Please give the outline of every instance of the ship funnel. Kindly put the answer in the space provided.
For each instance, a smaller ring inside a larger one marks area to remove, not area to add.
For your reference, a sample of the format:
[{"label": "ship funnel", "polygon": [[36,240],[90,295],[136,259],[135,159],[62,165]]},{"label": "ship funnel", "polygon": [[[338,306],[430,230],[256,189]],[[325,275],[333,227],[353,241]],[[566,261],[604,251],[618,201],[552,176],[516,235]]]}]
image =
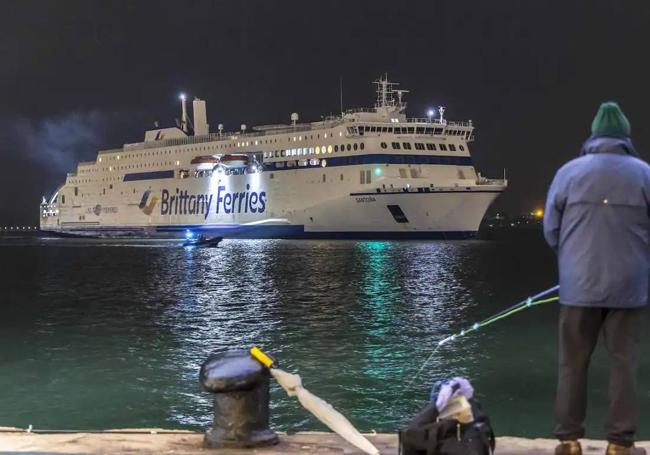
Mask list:
[{"label": "ship funnel", "polygon": [[207,122],[206,103],[205,101],[195,97],[193,101],[193,115],[194,127],[195,135],[199,136],[203,135],[207,135],[209,132],[209,125]]}]

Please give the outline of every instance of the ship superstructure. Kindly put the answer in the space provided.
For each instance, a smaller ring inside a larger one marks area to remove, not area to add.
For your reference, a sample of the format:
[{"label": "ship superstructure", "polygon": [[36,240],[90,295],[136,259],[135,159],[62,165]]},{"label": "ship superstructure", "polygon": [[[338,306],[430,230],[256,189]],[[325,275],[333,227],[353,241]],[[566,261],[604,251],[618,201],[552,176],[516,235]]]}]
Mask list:
[{"label": "ship superstructure", "polygon": [[475,235],[482,217],[491,203],[507,186],[506,180],[487,179],[476,172],[467,146],[473,139],[473,123],[446,121],[442,106],[425,118],[406,118],[405,92],[383,77],[376,81],[378,98],[374,108],[354,109],[318,122],[300,123],[297,113],[291,114],[291,124],[256,126],[249,131],[244,124],[238,132],[224,132],[222,124],[216,133],[210,133],[204,100],[193,100],[193,120],[189,118],[183,96],[181,119],[177,127],[148,130],[143,142],[125,145],[118,149],[99,151],[95,161],[78,163],[76,172],[67,174],[65,183],[40,206],[41,230],[74,235],[102,236],[181,237],[189,231],[238,238],[468,238]]}]

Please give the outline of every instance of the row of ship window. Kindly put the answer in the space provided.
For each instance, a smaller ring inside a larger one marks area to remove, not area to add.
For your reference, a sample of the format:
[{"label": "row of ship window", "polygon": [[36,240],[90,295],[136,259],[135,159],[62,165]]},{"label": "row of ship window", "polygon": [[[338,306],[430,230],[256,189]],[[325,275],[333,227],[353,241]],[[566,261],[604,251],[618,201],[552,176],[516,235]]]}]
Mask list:
[{"label": "row of ship window", "polygon": [[[404,134],[427,134],[438,135],[443,133],[443,128],[409,127],[390,127],[368,126],[360,126],[362,127],[350,128],[351,132],[363,135],[364,132],[373,133]],[[134,158],[139,159],[145,156],[155,156],[174,153],[179,150],[160,150],[123,155],[111,155],[97,158],[99,163],[104,160],[111,160],[130,159]],[[208,146],[191,147],[180,150],[180,152],[185,152],[208,151],[213,148],[232,148],[235,143],[223,143],[221,144],[212,144]],[[470,132],[459,130],[446,130],[445,134],[455,136],[459,135],[469,137]],[[277,142],[277,139],[255,140],[254,145]],[[303,139],[303,135],[298,137],[287,137],[289,142]],[[238,142],[236,146],[248,146],[252,142]],[[332,132],[323,134],[325,138],[332,137]],[[313,134],[308,136],[304,135],[304,139],[313,139]],[[96,170],[85,170],[84,172],[96,172]],[[341,152],[345,147],[341,144]],[[316,134],[317,138],[320,138],[320,134]],[[341,131],[338,135],[342,136]]]},{"label": "row of ship window", "polygon": [[[343,151],[350,151],[365,150],[365,145],[363,142],[358,144],[356,143],[343,145],[309,147],[281,150],[270,151],[264,152],[264,158],[275,158],[293,156],[298,156],[312,154],[322,154]],[[407,142],[391,142],[391,148],[395,150],[411,150],[415,147],[415,150],[444,151],[457,151],[456,144],[413,143]],[[380,142],[381,149],[387,149],[389,145],[385,142]],[[465,150],[463,145],[457,145],[460,152]]]},{"label": "row of ship window", "polygon": [[[436,151],[437,149],[436,144],[432,143],[414,143],[415,150],[423,150]],[[408,142],[402,142],[401,144],[398,142],[391,142],[391,148],[397,150],[403,149],[406,150],[412,150],[412,144]],[[456,144],[447,144],[439,143],[438,146],[440,151],[456,151]],[[386,149],[389,145],[385,142],[381,142],[380,145],[382,149]],[[465,149],[463,145],[458,145],[458,149],[463,152]]]},{"label": "row of ship window", "polygon": [[[356,151],[365,149],[365,145],[362,141],[361,143],[334,145],[298,148],[292,149],[270,151],[264,152],[264,158],[296,156],[311,154],[322,154],[343,151]],[[391,148],[395,150],[412,150],[414,145],[415,150],[422,150],[437,151],[436,143],[416,143],[412,144],[409,142],[391,142]],[[456,146],[453,144],[438,144],[439,151],[456,151]],[[150,167],[152,164],[143,163],[134,165],[118,166],[115,169],[120,169]],[[387,149],[389,145],[385,142],[380,142],[381,149]],[[171,161],[170,162],[154,163],[160,165],[172,165]],[[464,145],[458,145],[459,151],[464,151]],[[109,167],[108,171],[113,171],[113,167]],[[176,160],[176,165],[181,164]],[[106,167],[101,170],[106,170]]]},{"label": "row of ship window", "polygon": [[289,156],[298,156],[312,154],[322,154],[342,151],[363,150],[365,149],[365,143],[355,143],[349,144],[334,145],[298,148],[292,149],[270,151],[264,152],[264,158],[282,157]]},{"label": "row of ship window", "polygon": [[[366,133],[377,133],[400,134],[416,134],[439,135],[443,134],[443,128],[412,127],[396,127],[374,126],[360,126],[358,129],[358,134],[363,135]],[[467,131],[451,129],[446,129],[444,133],[451,136],[465,136],[469,139],[471,132]],[[354,130],[350,131],[354,133]]]},{"label": "row of ship window", "polygon": [[[167,150],[161,150],[122,155],[110,155],[98,158],[98,162],[105,160],[136,159],[140,159],[147,156],[154,156],[182,152],[190,152],[211,151],[214,149],[232,149],[236,144],[229,141],[218,144],[212,144],[207,146],[203,146],[184,148],[180,150],[175,150],[171,149]],[[237,141],[236,146],[241,147],[253,145],[269,144],[278,142],[278,138],[273,139],[259,140],[252,141],[238,142]],[[314,134],[301,136],[287,137],[288,142],[300,140],[314,139]],[[329,132],[330,133],[324,133],[324,138],[333,137],[333,133]],[[315,135],[318,140],[321,136],[320,133]],[[342,137],[342,131],[338,134]],[[88,172],[95,172],[93,171],[85,171]]]}]

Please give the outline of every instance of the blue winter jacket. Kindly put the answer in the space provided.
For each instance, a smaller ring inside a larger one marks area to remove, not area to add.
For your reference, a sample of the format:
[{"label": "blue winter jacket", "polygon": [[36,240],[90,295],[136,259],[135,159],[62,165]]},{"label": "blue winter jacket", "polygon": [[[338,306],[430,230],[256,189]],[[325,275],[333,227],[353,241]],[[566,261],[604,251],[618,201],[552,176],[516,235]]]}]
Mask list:
[{"label": "blue winter jacket", "polygon": [[561,304],[575,306],[618,308],[632,308],[645,306],[648,302],[648,290],[650,271],[650,165],[638,158],[630,139],[607,137],[592,137],[584,145],[580,157],[570,161],[558,170],[549,189],[544,218],[544,234],[548,243],[558,254]]}]

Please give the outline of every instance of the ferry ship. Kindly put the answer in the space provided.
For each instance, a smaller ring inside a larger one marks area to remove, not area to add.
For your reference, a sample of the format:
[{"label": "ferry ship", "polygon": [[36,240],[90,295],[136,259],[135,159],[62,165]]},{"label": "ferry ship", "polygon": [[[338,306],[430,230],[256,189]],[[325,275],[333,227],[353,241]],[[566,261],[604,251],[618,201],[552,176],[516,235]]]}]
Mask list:
[{"label": "ferry ship", "polygon": [[225,132],[222,123],[213,134],[208,125],[205,100],[193,99],[193,117],[188,116],[185,97],[181,96],[182,115],[176,126],[146,131],[143,142],[125,144],[122,148],[99,151],[95,161],[78,163],[76,171],[68,174],[63,185],[40,205],[40,229],[46,232],[77,236],[173,238],[196,235],[214,235],[229,238],[358,238],[362,239],[415,238],[461,239],[474,237],[487,208],[508,185],[505,179],[487,179],[475,170],[468,145],[474,138],[474,123],[446,121],[444,107],[429,111],[427,118],[407,118],[406,113],[405,91],[384,77],[377,80],[377,100],[373,108],[352,109],[316,122],[300,123],[298,113],[291,114],[289,124],[256,126],[249,130],[245,124],[236,132]]}]

